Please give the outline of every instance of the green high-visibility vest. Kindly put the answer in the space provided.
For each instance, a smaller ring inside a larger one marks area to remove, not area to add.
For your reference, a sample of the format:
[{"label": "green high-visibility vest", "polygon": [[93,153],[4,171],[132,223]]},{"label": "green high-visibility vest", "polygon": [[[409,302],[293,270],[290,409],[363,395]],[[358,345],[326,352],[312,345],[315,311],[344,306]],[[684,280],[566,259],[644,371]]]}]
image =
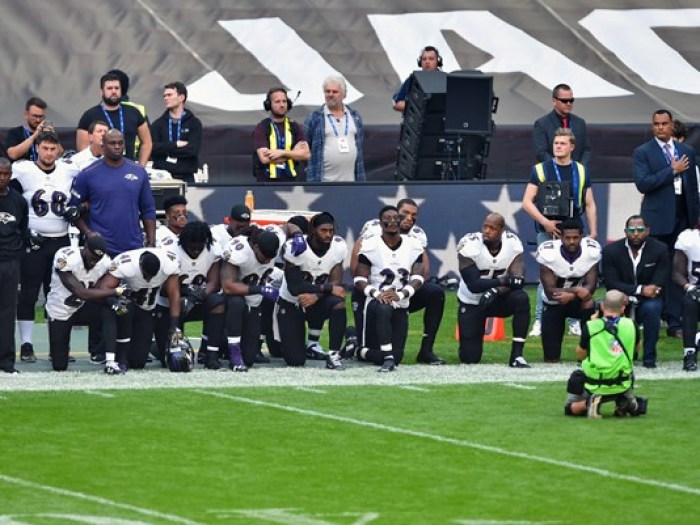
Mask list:
[{"label": "green high-visibility vest", "polygon": [[636,328],[634,322],[627,318],[621,318],[617,324],[617,337],[604,329],[605,325],[605,319],[597,319],[586,322],[590,337],[590,346],[588,356],[582,363],[582,369],[587,379],[584,387],[591,393],[606,395],[622,393],[632,387],[632,358],[630,354],[634,348],[636,336]]}]

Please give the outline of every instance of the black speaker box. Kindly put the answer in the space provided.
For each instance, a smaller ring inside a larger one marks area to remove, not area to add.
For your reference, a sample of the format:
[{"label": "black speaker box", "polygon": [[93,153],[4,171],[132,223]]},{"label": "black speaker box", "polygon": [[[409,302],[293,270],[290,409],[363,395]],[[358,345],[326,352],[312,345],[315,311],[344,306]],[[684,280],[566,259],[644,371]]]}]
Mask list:
[{"label": "black speaker box", "polygon": [[412,79],[407,98],[407,106],[414,103],[423,114],[430,113],[438,113],[442,116],[445,110],[445,95],[447,87],[447,74],[440,71],[415,71],[412,75]]},{"label": "black speaker box", "polygon": [[478,134],[492,134],[491,119],[493,100],[493,77],[481,73],[477,71],[459,71],[448,74],[446,80],[445,133]]}]

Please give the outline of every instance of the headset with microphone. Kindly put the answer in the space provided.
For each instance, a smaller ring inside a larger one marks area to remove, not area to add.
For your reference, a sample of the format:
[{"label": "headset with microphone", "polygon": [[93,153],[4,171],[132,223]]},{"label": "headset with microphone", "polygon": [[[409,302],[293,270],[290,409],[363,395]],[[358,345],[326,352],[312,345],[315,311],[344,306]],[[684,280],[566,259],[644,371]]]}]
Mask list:
[{"label": "headset with microphone", "polygon": [[265,100],[263,102],[263,106],[265,110],[269,112],[272,108],[271,95],[277,92],[282,92],[285,94],[287,105],[287,111],[291,110],[293,106],[293,101],[289,99],[286,88],[281,87],[274,87],[270,89],[267,93]]},{"label": "headset with microphone", "polygon": [[419,68],[422,67],[422,58],[425,52],[435,52],[437,59],[437,64],[438,68],[442,68],[443,64],[443,61],[438,49],[433,46],[426,46],[421,50],[420,54],[417,59],[417,64]]}]

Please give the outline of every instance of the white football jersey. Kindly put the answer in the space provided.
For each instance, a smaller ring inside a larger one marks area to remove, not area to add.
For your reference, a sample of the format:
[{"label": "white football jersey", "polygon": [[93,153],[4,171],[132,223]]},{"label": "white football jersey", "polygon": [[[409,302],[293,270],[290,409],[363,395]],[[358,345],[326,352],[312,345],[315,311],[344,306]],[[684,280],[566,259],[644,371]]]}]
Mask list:
[{"label": "white football jersey", "polygon": [[161,224],[160,223],[156,229],[156,236],[155,243],[157,248],[162,248],[168,251],[175,253],[177,252],[179,237],[166,226]]},{"label": "white football jersey", "polygon": [[[504,231],[501,237],[501,250],[496,254],[491,254],[483,241],[483,234],[479,232],[467,234],[460,239],[457,249],[459,255],[473,260],[483,279],[492,279],[506,273],[512,262],[518,255],[523,253],[523,245],[519,238],[514,234],[508,231]],[[465,304],[477,305],[483,293],[473,293],[461,277],[458,292],[458,299]]]},{"label": "white football jersey", "polygon": [[[338,264],[343,264],[347,255],[347,245],[344,239],[338,236],[334,236],[329,248],[323,256],[319,256],[312,250],[310,246],[301,254],[296,256],[291,253],[291,246],[292,240],[287,241],[284,247],[283,253],[283,257],[285,261],[300,268],[302,272],[304,280],[310,283],[319,285],[327,283],[331,270]],[[294,304],[298,304],[298,297],[291,294],[288,288],[286,278],[284,278],[280,290],[280,297],[289,302]]]},{"label": "white football jersey", "polygon": [[70,199],[70,192],[76,173],[67,169],[64,163],[56,163],[54,171],[48,174],[41,170],[33,161],[20,161],[14,163],[12,169],[12,178],[18,180],[23,189],[23,195],[29,206],[29,228],[46,237],[60,237],[68,234],[69,223],[63,219],[62,215]]},{"label": "white football jersey", "polygon": [[[143,310],[149,311],[155,308],[157,295],[162,285],[170,276],[179,274],[179,263],[175,254],[156,248],[142,248],[125,252],[115,257],[109,269],[109,273],[119,280],[124,282],[132,292],[132,301]],[[145,280],[139,267],[139,258],[146,250],[156,255],[160,262],[160,268],[157,275],[149,281]]]},{"label": "white football jersey", "polygon": [[228,232],[228,225],[222,223],[210,227],[210,228],[214,241],[219,244],[219,246],[222,252],[226,249],[228,245],[234,237],[231,236]]},{"label": "white football jersey", "polygon": [[[174,250],[168,249],[167,251],[176,255],[179,265],[179,280],[181,285],[194,285],[199,286],[206,283],[208,273],[212,265],[221,259],[221,253],[218,244],[214,243],[210,249],[205,248],[199,256],[195,259],[191,258],[186,252],[183,247],[179,245],[176,239],[176,245]],[[157,304],[163,306],[169,306],[169,301],[167,296],[159,294],[157,300]]]},{"label": "white football jersey", "polygon": [[682,231],[679,235],[675,244],[674,248],[685,253],[687,260],[687,274],[689,283],[696,285],[700,282],[700,231],[694,228]]},{"label": "white football jersey", "polygon": [[[381,223],[379,219],[374,219],[366,222],[361,231],[360,236],[363,239],[369,239],[369,238],[382,235]],[[427,236],[424,230],[418,226],[414,225],[408,233],[402,235],[416,238],[421,244],[424,249],[426,249],[428,244]]]},{"label": "white football jersey", "polygon": [[46,308],[49,318],[55,320],[66,321],[77,311],[82,307],[85,301],[73,295],[60,279],[58,272],[70,272],[87,288],[91,288],[109,269],[111,260],[107,255],[103,256],[92,269],[86,270],[79,248],[70,246],[59,249],[54,256],[53,269],[49,293],[46,300]]},{"label": "white football jersey", "polygon": [[[557,277],[557,288],[569,288],[579,286],[587,272],[594,266],[598,264],[601,258],[601,247],[597,241],[585,236],[581,241],[581,255],[571,263],[561,255],[562,243],[560,239],[547,241],[541,244],[538,248],[536,255],[537,262],[551,269]],[[557,304],[556,301],[549,300],[543,290],[542,295],[544,301],[548,304]]]},{"label": "white football jersey", "polygon": [[[420,241],[414,237],[402,236],[400,245],[395,249],[388,248],[381,236],[374,236],[362,241],[359,254],[364,256],[370,261],[370,271],[369,284],[381,290],[393,289],[400,290],[409,283],[413,264],[423,255],[424,249]],[[395,304],[401,308],[407,308],[411,298],[406,298],[399,301]]]},{"label": "white football jersey", "polygon": [[[257,259],[247,236],[234,237],[220,256],[225,263],[231,264],[237,267],[239,271],[238,281],[248,285],[264,285],[269,284],[269,280],[273,271],[274,265],[273,261],[266,263],[262,263]],[[251,307],[258,307],[262,301],[262,296],[259,294],[245,296],[246,304]]]},{"label": "white football jersey", "polygon": [[65,165],[67,171],[73,173],[74,178],[79,172],[88,167],[100,158],[93,155],[89,146],[83,150],[73,155],[67,159],[60,159],[56,162]]}]

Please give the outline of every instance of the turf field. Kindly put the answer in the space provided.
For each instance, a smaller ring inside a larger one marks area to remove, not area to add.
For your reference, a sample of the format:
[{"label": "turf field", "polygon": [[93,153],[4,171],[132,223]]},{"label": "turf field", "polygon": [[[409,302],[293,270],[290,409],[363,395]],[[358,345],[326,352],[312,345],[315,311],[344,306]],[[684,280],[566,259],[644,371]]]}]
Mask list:
[{"label": "turf field", "polygon": [[[23,365],[21,375],[0,377],[1,450],[5,451],[0,462],[0,525],[88,523],[98,525],[161,524],[290,524],[294,525],[435,524],[695,524],[700,490],[700,470],[695,449],[700,428],[696,376],[680,371],[679,342],[662,338],[664,356],[657,370],[638,370],[638,393],[651,399],[647,417],[592,421],[562,416],[565,380],[574,364],[545,365],[534,344],[528,346],[532,370],[511,370],[504,365],[509,345],[496,343],[485,355],[494,365],[431,367],[410,365],[415,349],[395,374],[377,374],[374,367],[353,363],[342,373],[308,368],[256,367],[246,374],[197,370],[187,375],[154,369],[112,377],[78,363],[66,374],[47,373],[45,364]],[[454,319],[449,302],[439,353],[455,362]],[[604,405],[603,413],[610,417],[611,407]]]}]

